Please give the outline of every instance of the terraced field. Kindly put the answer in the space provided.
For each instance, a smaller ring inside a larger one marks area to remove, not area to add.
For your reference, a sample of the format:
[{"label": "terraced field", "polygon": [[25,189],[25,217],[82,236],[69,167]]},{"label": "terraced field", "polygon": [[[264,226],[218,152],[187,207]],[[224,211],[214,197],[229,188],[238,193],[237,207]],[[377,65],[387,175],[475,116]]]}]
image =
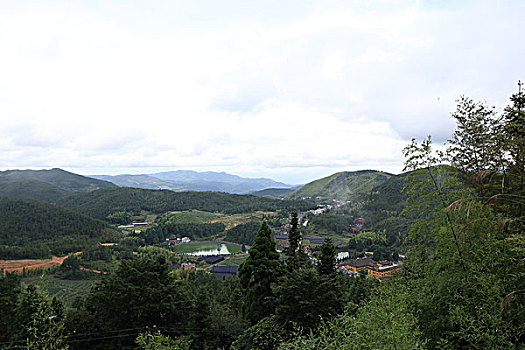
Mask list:
[{"label": "terraced field", "polygon": [[229,229],[242,223],[257,220],[255,221],[260,221],[264,215],[270,215],[274,212],[257,212],[251,213],[230,215],[218,213],[213,213],[196,210],[189,211],[185,211],[171,212],[164,214],[162,218],[160,218],[160,222],[169,223],[197,223],[201,224],[206,223],[222,223]]},{"label": "terraced field", "polygon": [[55,296],[67,307],[71,306],[74,300],[78,297],[82,297],[87,295],[94,284],[100,280],[98,278],[83,280],[68,280],[56,278],[53,276],[44,276],[42,280],[40,276],[33,276],[22,279],[22,283],[25,285],[33,284],[42,285],[51,297]]}]

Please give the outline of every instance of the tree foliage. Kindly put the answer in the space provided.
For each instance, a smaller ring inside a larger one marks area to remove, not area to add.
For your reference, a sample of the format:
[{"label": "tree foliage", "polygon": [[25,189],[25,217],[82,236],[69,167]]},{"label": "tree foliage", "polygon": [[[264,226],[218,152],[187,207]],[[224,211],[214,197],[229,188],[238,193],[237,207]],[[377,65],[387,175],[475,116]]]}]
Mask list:
[{"label": "tree foliage", "polygon": [[288,236],[289,246],[285,250],[285,254],[287,255],[286,266],[289,273],[300,268],[301,267],[305,267],[309,265],[310,261],[308,257],[304,251],[302,247],[302,236],[299,228],[298,217],[297,212],[292,212],[291,215],[290,228],[288,232]]},{"label": "tree foliage", "polygon": [[243,287],[246,291],[246,295],[244,303],[244,314],[247,319],[254,323],[271,314],[273,310],[273,295],[271,285],[281,274],[282,268],[279,256],[275,249],[275,244],[270,227],[263,221],[258,231],[254,242],[249,251],[249,256],[239,269],[239,278]]},{"label": "tree foliage", "polygon": [[0,249],[0,258],[8,259],[23,258],[48,258],[52,254],[61,255],[80,250],[101,240],[105,233],[113,234],[111,229],[104,223],[76,213],[42,202],[4,198],[0,198]]},{"label": "tree foliage", "polygon": [[225,240],[227,241],[239,243],[239,244],[252,245],[255,239],[257,231],[261,224],[260,222],[252,221],[246,223],[242,223],[231,228],[225,231]]},{"label": "tree foliage", "polygon": [[337,254],[335,248],[330,238],[327,238],[321,246],[321,250],[318,259],[317,269],[321,275],[326,275],[326,276],[334,274],[336,270],[336,258]]},{"label": "tree foliage", "polygon": [[[444,158],[439,154],[433,152],[431,140],[427,139],[420,145],[413,143],[405,149],[408,167],[416,169],[407,190],[409,196],[407,210],[417,219],[412,227],[408,238],[411,247],[405,264],[406,282],[410,287],[410,296],[423,338],[433,347],[444,342],[455,348],[479,348],[504,349],[522,341],[523,334],[523,303],[515,303],[513,312],[500,312],[500,302],[507,292],[523,286],[523,274],[515,270],[520,257],[512,253],[512,246],[506,237],[513,232],[503,225],[506,215],[512,215],[509,211],[491,206],[483,197],[486,189],[472,188],[466,183],[460,183],[455,169],[438,165]],[[490,166],[491,160],[483,164],[475,162],[462,170],[467,174],[479,170],[478,166]]]},{"label": "tree foliage", "polygon": [[300,335],[281,345],[279,349],[293,350],[320,349],[334,350],[389,349],[422,349],[423,345],[416,318],[410,310],[407,295],[398,285],[387,285],[380,289],[380,293],[374,296],[354,315],[346,313],[339,315],[335,319],[322,322],[316,331],[305,335]]},{"label": "tree foliage", "polygon": [[341,276],[343,278],[333,278],[330,276],[323,276],[314,268],[298,269],[288,273],[275,285],[274,292],[276,296],[276,313],[281,323],[287,324],[289,328],[293,326],[298,326],[304,329],[308,330],[315,327],[323,318],[327,319],[342,312],[346,301],[346,293],[349,286],[348,279]]},{"label": "tree foliage", "polygon": [[86,193],[78,193],[58,202],[62,206],[101,220],[107,220],[117,213],[125,212],[134,215],[140,215],[143,210],[159,214],[171,211],[181,211],[193,209],[211,212],[217,212],[230,214],[252,212],[257,210],[272,211],[281,209],[292,210],[307,210],[316,207],[310,202],[299,200],[281,200],[249,195],[239,195],[216,192],[175,192],[167,190],[153,190],[133,188],[105,188]]}]

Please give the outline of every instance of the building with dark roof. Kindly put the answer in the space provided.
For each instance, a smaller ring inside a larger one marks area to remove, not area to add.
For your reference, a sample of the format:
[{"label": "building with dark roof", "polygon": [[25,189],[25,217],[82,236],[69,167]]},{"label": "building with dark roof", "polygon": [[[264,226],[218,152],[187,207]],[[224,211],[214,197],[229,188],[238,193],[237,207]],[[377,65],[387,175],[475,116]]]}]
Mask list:
[{"label": "building with dark roof", "polygon": [[226,279],[236,274],[237,274],[239,267],[237,266],[214,266],[211,271],[218,279]]},{"label": "building with dark roof", "polygon": [[216,256],[206,256],[200,257],[196,260],[201,261],[203,261],[208,264],[215,264],[224,260],[225,258],[222,256],[218,256],[214,255]]},{"label": "building with dark roof", "polygon": [[317,244],[319,245],[324,244],[325,240],[324,238],[304,238],[308,240],[309,240],[310,244]]},{"label": "building with dark roof", "polygon": [[276,235],[274,236],[276,240],[286,240],[288,239],[288,235]]}]

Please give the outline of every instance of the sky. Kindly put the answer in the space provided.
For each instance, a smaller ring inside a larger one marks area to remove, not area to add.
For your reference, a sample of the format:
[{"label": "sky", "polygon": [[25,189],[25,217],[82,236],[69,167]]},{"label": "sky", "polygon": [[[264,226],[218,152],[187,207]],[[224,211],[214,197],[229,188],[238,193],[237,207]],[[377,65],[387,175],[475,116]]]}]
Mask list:
[{"label": "sky", "polygon": [[0,170],[60,168],[82,174],[134,174],[173,170],[222,171],[247,177],[266,177],[292,184],[304,183],[340,171],[375,169],[399,174],[403,168],[402,149],[414,138],[421,140],[430,134],[436,144],[441,145],[452,135],[455,125],[449,114],[455,110],[455,102],[462,94],[503,109],[517,88],[518,79],[525,80],[525,27],[522,22],[525,1],[440,1],[376,0],[312,1],[308,0],[96,1],[0,1]]}]

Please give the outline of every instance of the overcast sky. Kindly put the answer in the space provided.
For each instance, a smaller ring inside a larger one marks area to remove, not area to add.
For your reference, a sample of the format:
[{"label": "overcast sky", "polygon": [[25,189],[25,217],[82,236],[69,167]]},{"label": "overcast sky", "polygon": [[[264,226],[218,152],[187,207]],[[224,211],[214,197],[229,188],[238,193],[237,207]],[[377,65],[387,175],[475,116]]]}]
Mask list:
[{"label": "overcast sky", "polygon": [[247,177],[267,177],[293,184],[302,183],[343,170],[375,169],[398,173],[404,168],[401,150],[413,136],[420,139],[431,133],[436,143],[443,143],[455,129],[450,114],[461,94],[503,108],[517,88],[517,79],[525,79],[525,27],[523,23],[525,1],[394,1],[380,0],[309,1],[305,0],[239,1],[7,1],[0,0],[0,169],[32,169],[57,167],[83,174],[147,173],[181,169],[223,171]]}]

